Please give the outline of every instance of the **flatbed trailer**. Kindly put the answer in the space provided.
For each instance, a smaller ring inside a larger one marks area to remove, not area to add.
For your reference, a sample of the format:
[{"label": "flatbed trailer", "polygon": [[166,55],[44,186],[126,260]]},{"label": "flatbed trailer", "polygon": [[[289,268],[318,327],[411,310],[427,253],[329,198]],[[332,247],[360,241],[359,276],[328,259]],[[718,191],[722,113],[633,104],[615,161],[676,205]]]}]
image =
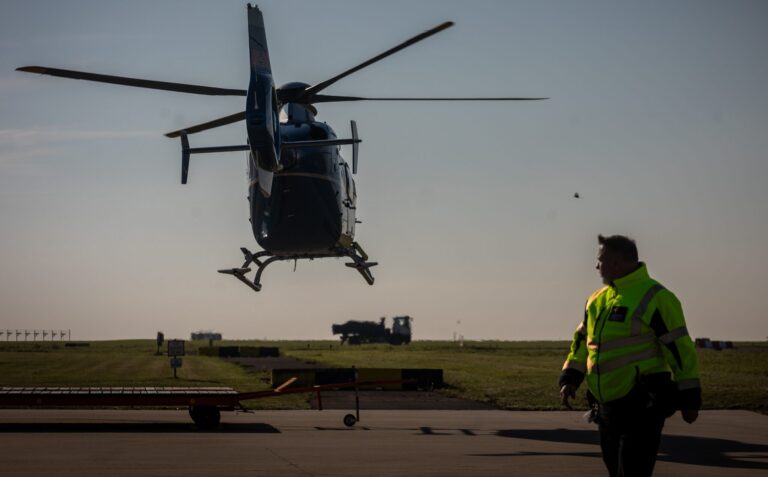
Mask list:
[{"label": "flatbed trailer", "polygon": [[199,429],[215,429],[220,424],[220,411],[248,410],[241,402],[251,400],[300,393],[316,393],[318,401],[318,409],[322,410],[321,392],[352,387],[355,391],[355,414],[344,415],[344,424],[351,428],[360,418],[360,412],[358,388],[362,386],[391,384],[391,381],[362,382],[350,382],[290,388],[297,378],[292,378],[276,388],[269,390],[242,392],[226,387],[0,387],[0,407],[188,407],[190,416]]}]

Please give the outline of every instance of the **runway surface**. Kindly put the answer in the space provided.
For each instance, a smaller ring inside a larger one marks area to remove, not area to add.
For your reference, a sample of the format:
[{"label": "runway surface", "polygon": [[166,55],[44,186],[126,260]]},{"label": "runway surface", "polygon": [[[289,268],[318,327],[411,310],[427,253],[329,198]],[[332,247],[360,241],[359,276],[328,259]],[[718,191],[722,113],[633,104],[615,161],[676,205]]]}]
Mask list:
[{"label": "runway surface", "polygon": [[[352,429],[341,424],[345,411],[261,411],[254,414],[224,412],[219,430],[207,432],[197,431],[185,410],[4,410],[0,410],[0,469],[3,476],[74,475],[240,476],[245,475],[316,476],[373,476],[396,475],[433,476],[519,475],[524,476],[606,475],[600,456],[596,426],[582,421],[580,412],[528,412],[491,410],[433,411],[362,410],[361,421]],[[768,476],[768,416],[745,411],[704,411],[696,424],[688,425],[677,415],[667,421],[655,476]]]}]

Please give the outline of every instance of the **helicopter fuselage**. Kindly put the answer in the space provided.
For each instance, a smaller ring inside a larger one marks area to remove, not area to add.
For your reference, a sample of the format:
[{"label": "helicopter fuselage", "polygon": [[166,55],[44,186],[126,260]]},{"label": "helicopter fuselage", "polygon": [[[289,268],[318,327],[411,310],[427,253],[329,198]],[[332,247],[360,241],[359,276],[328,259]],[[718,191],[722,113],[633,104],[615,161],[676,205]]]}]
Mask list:
[{"label": "helicopter fuselage", "polygon": [[[339,146],[319,146],[284,150],[279,157],[279,169],[271,174],[271,184],[266,188],[260,186],[268,172],[260,169],[259,160],[250,152],[248,156],[249,192],[250,214],[253,233],[258,243],[264,250],[276,255],[301,255],[309,257],[327,255],[337,249],[350,247],[354,237],[356,193],[353,177],[348,165],[339,152]],[[283,121],[279,126],[280,141],[284,143],[336,139],[333,129],[325,123],[315,121],[311,114],[307,114],[303,119]]]}]

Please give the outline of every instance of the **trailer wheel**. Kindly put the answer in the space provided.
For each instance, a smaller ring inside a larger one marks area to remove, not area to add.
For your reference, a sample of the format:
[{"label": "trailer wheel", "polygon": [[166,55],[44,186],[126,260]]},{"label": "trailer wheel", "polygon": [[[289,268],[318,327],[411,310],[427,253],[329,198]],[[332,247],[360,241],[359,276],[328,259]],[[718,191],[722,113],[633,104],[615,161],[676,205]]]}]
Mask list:
[{"label": "trailer wheel", "polygon": [[346,414],[343,419],[344,424],[348,427],[352,427],[356,424],[357,420],[354,414]]},{"label": "trailer wheel", "polygon": [[189,413],[192,419],[199,429],[204,430],[210,430],[214,429],[219,425],[221,416],[219,409],[215,406],[190,406]]}]

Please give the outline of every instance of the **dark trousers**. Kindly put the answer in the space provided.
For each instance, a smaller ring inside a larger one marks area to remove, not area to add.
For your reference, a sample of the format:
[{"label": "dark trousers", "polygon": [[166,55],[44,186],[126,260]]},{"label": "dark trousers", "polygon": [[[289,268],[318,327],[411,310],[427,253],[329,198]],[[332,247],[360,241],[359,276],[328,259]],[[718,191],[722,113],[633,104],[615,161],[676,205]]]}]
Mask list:
[{"label": "dark trousers", "polygon": [[635,392],[624,398],[599,405],[599,426],[602,456],[611,477],[648,477],[652,475],[665,418],[663,414],[654,407],[649,407],[647,394]]}]

